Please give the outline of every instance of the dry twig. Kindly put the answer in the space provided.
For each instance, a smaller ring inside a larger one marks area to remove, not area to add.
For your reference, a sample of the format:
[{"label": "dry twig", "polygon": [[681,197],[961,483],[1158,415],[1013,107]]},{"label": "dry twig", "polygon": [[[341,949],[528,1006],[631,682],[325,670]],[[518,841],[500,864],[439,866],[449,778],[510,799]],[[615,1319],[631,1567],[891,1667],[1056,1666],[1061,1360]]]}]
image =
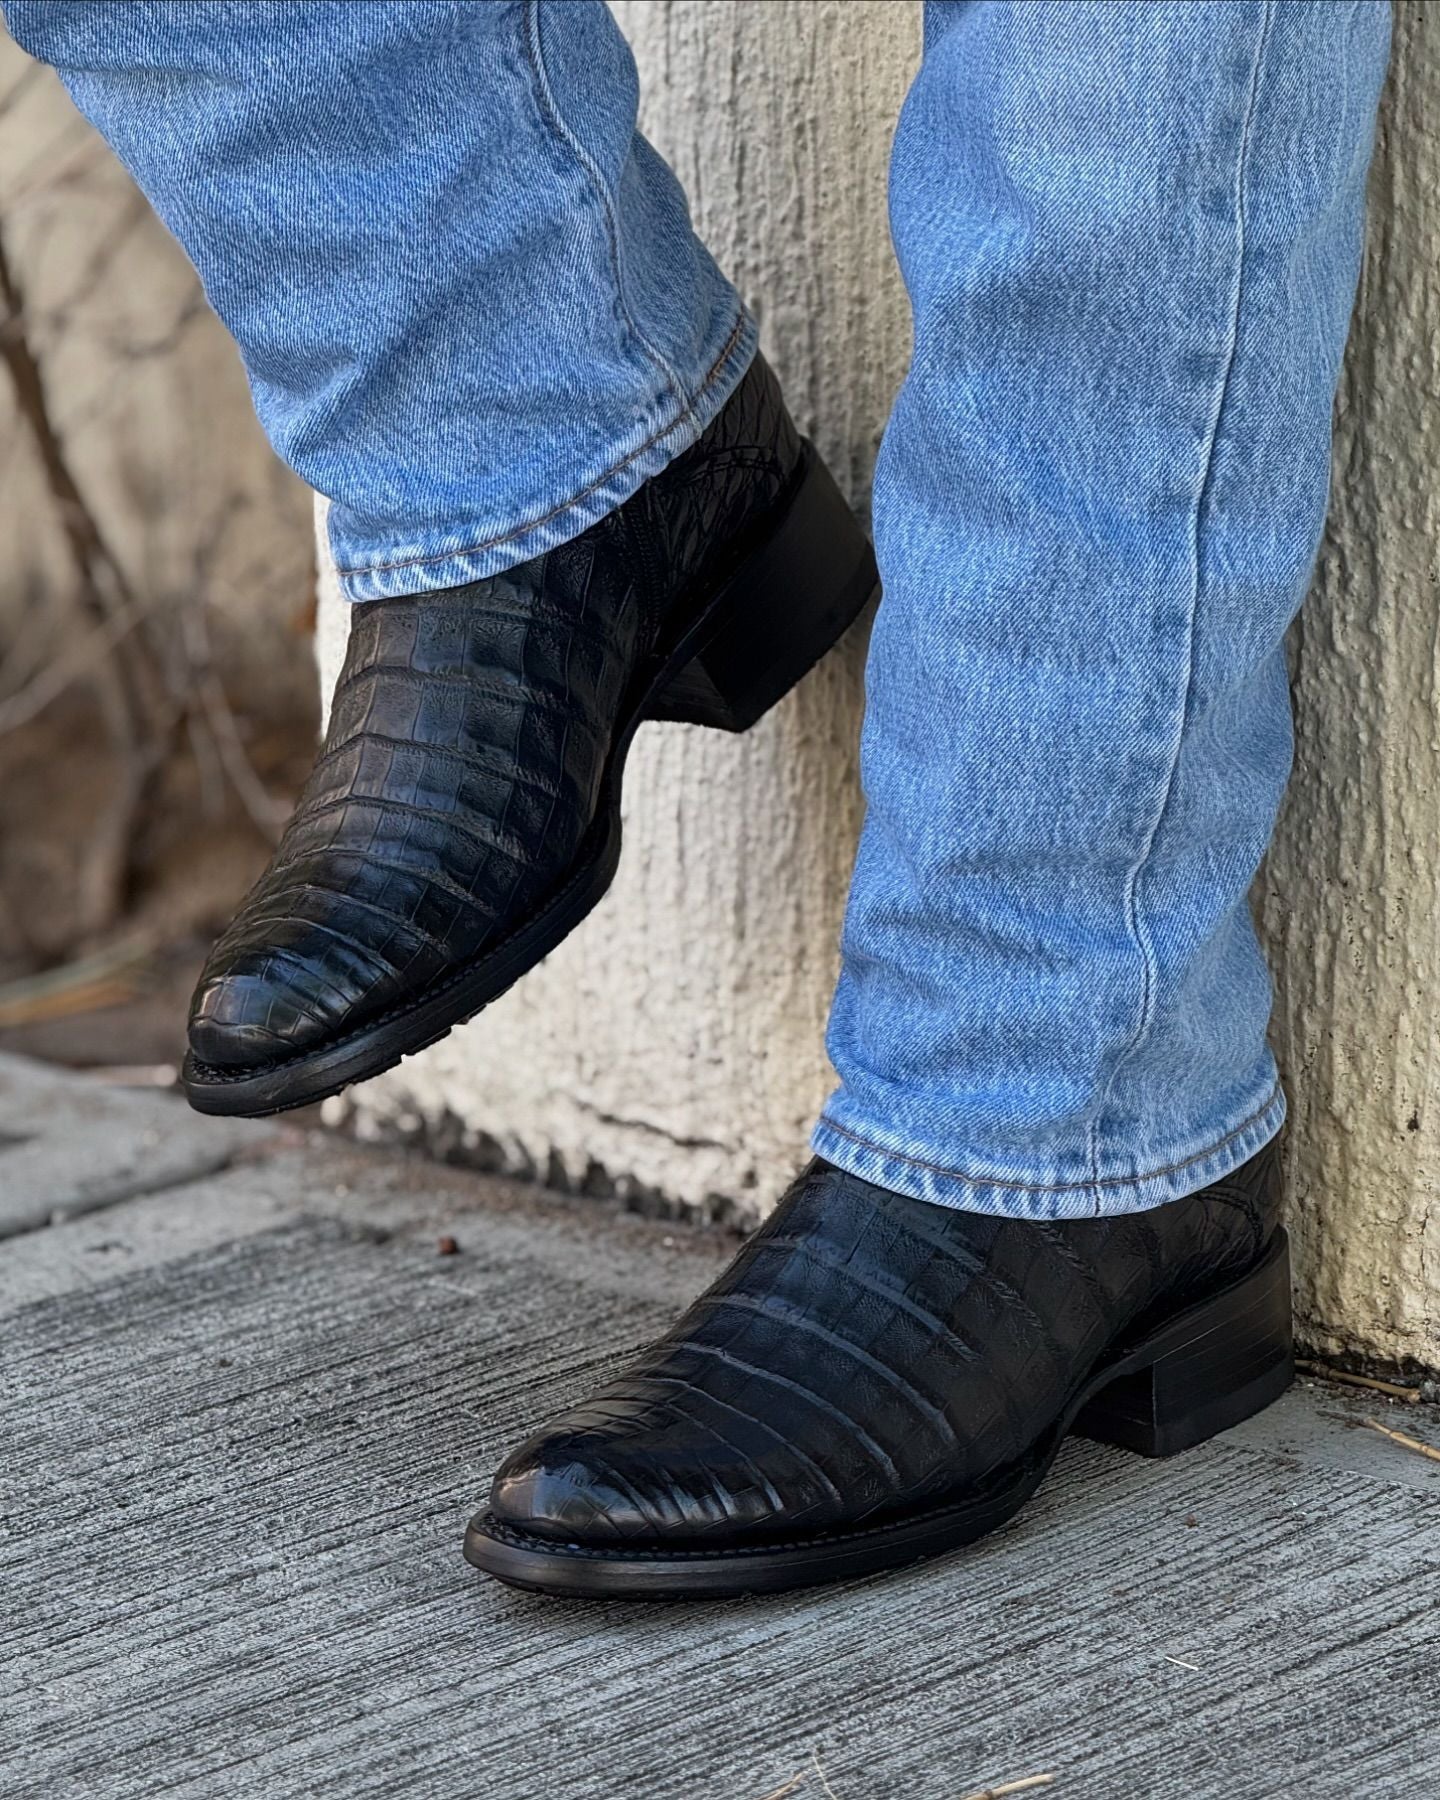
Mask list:
[{"label": "dry twig", "polygon": [[183,614],[182,629],[190,660],[192,684],[202,711],[209,738],[220,765],[254,824],[271,843],[277,841],[290,812],[289,806],[274,799],[261,781],[245,749],[228,697],[215,670],[203,602]]},{"label": "dry twig", "polygon": [[[138,819],[165,760],[177,717],[162,677],[140,632],[121,631],[111,646],[111,654],[93,665],[93,682],[119,763],[117,792],[108,815],[98,826],[82,881],[83,892],[79,910],[83,933],[96,934],[121,910],[129,882]],[[10,379],[19,416],[35,450],[73,560],[80,606],[101,631],[114,631],[116,620],[138,610],[121,566],[109,546],[75,476],[52,416],[44,376],[27,334],[23,295],[0,231],[0,358]]]},{"label": "dry twig", "polygon": [[1297,1371],[1331,1382],[1363,1388],[1408,1402],[1418,1402],[1422,1397],[1421,1389],[1337,1369],[1312,1361],[1299,1360],[1296,1364]]},{"label": "dry twig", "polygon": [[963,1797],[963,1800],[1001,1800],[1006,1797],[1053,1784],[1056,1778],[1053,1773],[1044,1773],[1007,1782],[995,1787],[979,1790]]},{"label": "dry twig", "polygon": [[1386,1426],[1374,1419],[1366,1417],[1363,1421],[1365,1425],[1398,1444],[1430,1460],[1440,1463],[1440,1449],[1415,1438]]},{"label": "dry twig", "polygon": [[803,1788],[809,1776],[802,1772],[761,1798],[764,1800],[786,1800]]},{"label": "dry twig", "polygon": [[100,287],[116,258],[125,247],[143,221],[150,217],[150,209],[143,195],[137,189],[119,210],[114,220],[92,248],[79,274],[61,298],[49,304],[42,318],[43,328],[52,339],[66,329],[75,310]]},{"label": "dry twig", "polygon": [[827,1778],[817,1750],[812,1749],[812,1761],[815,1773],[828,1800],[838,1800]]},{"label": "dry twig", "polygon": [[[785,1800],[806,1788],[811,1778],[810,1773],[802,1771],[765,1796],[762,1800]],[[827,1800],[839,1800],[827,1778],[818,1751],[812,1749],[811,1757],[813,1774],[820,1784],[821,1789]]]},{"label": "dry twig", "polygon": [[0,733],[11,732],[31,723],[78,681],[92,673],[95,664],[110,653],[140,622],[144,612],[132,601],[90,632],[77,644],[39,669],[20,687],[0,700]]}]

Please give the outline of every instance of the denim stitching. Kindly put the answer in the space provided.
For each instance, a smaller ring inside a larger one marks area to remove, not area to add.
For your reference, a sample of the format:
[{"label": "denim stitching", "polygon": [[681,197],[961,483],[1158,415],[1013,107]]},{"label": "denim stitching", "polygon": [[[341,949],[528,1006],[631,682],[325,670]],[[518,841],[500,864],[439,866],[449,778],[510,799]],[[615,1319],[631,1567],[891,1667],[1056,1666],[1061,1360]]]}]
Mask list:
[{"label": "denim stitching", "polygon": [[682,401],[682,410],[636,449],[615,463],[592,482],[543,515],[532,519],[498,536],[461,548],[389,562],[336,567],[339,576],[377,574],[480,554],[539,528],[577,505],[693,416],[700,401],[719,378],[743,335],[748,318],[742,308],[719,354],[689,402]]},{"label": "denim stitching", "polygon": [[1099,1138],[1100,1123],[1121,1069],[1142,1045],[1154,1023],[1157,973],[1153,945],[1143,922],[1139,898],[1140,883],[1171,802],[1190,712],[1194,681],[1196,621],[1200,596],[1200,533],[1205,500],[1213,478],[1220,424],[1238,352],[1246,247],[1245,185],[1261,66],[1271,32],[1273,0],[1264,0],[1260,32],[1249,74],[1235,172],[1235,271],[1224,366],[1218,383],[1204,449],[1204,464],[1195,496],[1191,541],[1191,574],[1184,694],[1158,807],[1141,852],[1129,874],[1125,904],[1127,930],[1142,962],[1142,983],[1139,1019],[1128,1041],[1119,1049],[1088,1129],[1092,1181],[1095,1191],[1095,1211],[1100,1211]]},{"label": "denim stitching", "polygon": [[684,385],[670,360],[641,330],[626,300],[621,242],[614,197],[599,166],[564,119],[549,79],[545,60],[539,0],[526,0],[526,49],[533,72],[541,108],[555,132],[588,177],[598,200],[606,231],[620,314],[637,343],[648,353],[663,374],[670,392],[683,403]]},{"label": "denim stitching", "polygon": [[1211,1156],[1242,1135],[1264,1117],[1280,1095],[1281,1085],[1278,1077],[1264,1102],[1241,1123],[1194,1155],[1131,1177],[1101,1177],[1097,1174],[1082,1181],[1053,1184],[1039,1184],[1005,1181],[936,1164],[882,1146],[863,1137],[822,1113],[819,1125],[884,1158],[951,1179],[1005,1191],[1043,1194],[1060,1193],[1099,1187],[1137,1187],[1148,1181],[1179,1172]]}]

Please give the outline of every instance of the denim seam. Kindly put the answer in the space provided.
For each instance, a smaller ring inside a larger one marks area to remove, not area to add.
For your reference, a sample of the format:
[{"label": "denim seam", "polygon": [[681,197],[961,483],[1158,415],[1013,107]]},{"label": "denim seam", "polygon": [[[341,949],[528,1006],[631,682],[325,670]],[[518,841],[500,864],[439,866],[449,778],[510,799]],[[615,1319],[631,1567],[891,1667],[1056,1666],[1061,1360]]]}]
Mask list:
[{"label": "denim seam", "polygon": [[1005,1191],[1043,1194],[1069,1192],[1099,1187],[1138,1187],[1151,1180],[1180,1172],[1213,1155],[1261,1120],[1274,1104],[1281,1091],[1281,1083],[1277,1077],[1263,1103],[1235,1127],[1190,1157],[1132,1176],[1089,1177],[1082,1181],[1051,1184],[1037,1184],[1002,1180],[940,1165],[882,1146],[842,1125],[826,1114],[821,1115],[819,1124],[863,1148],[891,1160],[954,1180]]},{"label": "denim seam", "polygon": [[546,513],[531,519],[508,531],[480,542],[433,554],[387,562],[336,567],[337,574],[344,576],[379,573],[420,566],[481,554],[535,530],[577,505],[673,432],[693,416],[700,401],[719,377],[744,333],[748,319],[742,307],[718,356],[689,400],[681,396],[681,410],[637,448],[619,460],[592,481]]},{"label": "denim seam", "polygon": [[1235,168],[1235,270],[1224,363],[1216,391],[1204,448],[1204,461],[1195,495],[1191,540],[1191,579],[1183,698],[1157,809],[1141,852],[1129,874],[1125,904],[1127,930],[1143,965],[1139,1016],[1132,1034],[1116,1056],[1088,1129],[1092,1180],[1075,1186],[1094,1186],[1096,1214],[1102,1205],[1099,1153],[1100,1124],[1122,1067],[1139,1051],[1154,1024],[1157,974],[1153,944],[1144,923],[1139,898],[1142,879],[1171,803],[1191,709],[1195,666],[1195,632],[1200,599],[1200,542],[1205,500],[1213,480],[1220,426],[1238,352],[1246,249],[1245,186],[1261,67],[1273,24],[1273,0],[1263,0],[1261,26],[1249,72]]},{"label": "denim seam", "polygon": [[[685,407],[683,382],[673,364],[639,326],[626,298],[623,260],[615,197],[600,167],[565,120],[548,77],[544,51],[540,0],[526,0],[526,47],[535,80],[540,106],[555,133],[579,164],[594,189],[604,222],[615,285],[617,306],[626,327],[662,373],[670,393]],[[691,409],[687,406],[681,417],[686,417]]]}]

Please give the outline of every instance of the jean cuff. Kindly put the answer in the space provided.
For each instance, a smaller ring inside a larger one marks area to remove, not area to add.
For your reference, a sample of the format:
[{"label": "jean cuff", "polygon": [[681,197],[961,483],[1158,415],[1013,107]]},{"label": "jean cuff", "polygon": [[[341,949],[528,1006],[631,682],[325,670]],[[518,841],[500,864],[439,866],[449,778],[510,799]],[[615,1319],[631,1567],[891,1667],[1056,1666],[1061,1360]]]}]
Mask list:
[{"label": "jean cuff", "polygon": [[1052,1180],[1043,1172],[961,1170],[911,1148],[886,1147],[884,1130],[869,1131],[861,1124],[840,1124],[827,1112],[815,1127],[811,1148],[828,1162],[888,1190],[913,1198],[966,1211],[1037,1221],[1112,1216],[1144,1211],[1183,1197],[1227,1176],[1255,1155],[1282,1128],[1286,1100],[1277,1080],[1266,1093],[1227,1127],[1208,1132],[1197,1149],[1180,1144],[1172,1155],[1152,1159],[1146,1170],[1131,1174],[1101,1174],[1098,1180]]},{"label": "jean cuff", "polygon": [[758,327],[749,313],[741,307],[716,358],[692,394],[666,397],[658,416],[649,422],[637,447],[623,449],[605,470],[582,474],[568,495],[542,514],[477,543],[467,533],[435,534],[430,542],[398,545],[356,564],[337,537],[335,508],[330,511],[330,539],[341,596],[353,602],[435,591],[482,579],[527,561],[574,538],[624,503],[649,479],[697,441],[739,385],[758,349]]}]

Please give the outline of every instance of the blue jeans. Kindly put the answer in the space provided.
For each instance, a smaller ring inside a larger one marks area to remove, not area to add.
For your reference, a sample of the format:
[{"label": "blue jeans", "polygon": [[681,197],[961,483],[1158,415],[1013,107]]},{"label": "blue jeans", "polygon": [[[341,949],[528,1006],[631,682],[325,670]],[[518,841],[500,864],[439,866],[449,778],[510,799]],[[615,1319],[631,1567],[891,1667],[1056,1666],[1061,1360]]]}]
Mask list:
[{"label": "blue jeans", "polygon": [[[1305,591],[1326,508],[1332,402],[1358,269],[1365,179],[1390,30],[1385,0],[951,0],[926,6],[926,54],[894,141],[892,231],[915,313],[915,350],[876,471],[875,528],[885,592],[870,655],[863,758],[867,805],[828,1043],[840,1080],[813,1140],[824,1157],[902,1194],[977,1210],[1044,1219],[1145,1209],[1222,1178],[1279,1130],[1284,1105],[1266,1035],[1271,989],[1246,902],[1289,771],[1290,721],[1282,636]],[[190,253],[246,357],[261,419],[280,454],[330,499],[334,551],[353,600],[438,588],[498,570],[578,533],[693,440],[732,390],[754,350],[754,325],[692,231],[677,184],[635,129],[635,70],[610,16],[597,4],[204,5],[7,0],[19,43],[56,66]]]}]

